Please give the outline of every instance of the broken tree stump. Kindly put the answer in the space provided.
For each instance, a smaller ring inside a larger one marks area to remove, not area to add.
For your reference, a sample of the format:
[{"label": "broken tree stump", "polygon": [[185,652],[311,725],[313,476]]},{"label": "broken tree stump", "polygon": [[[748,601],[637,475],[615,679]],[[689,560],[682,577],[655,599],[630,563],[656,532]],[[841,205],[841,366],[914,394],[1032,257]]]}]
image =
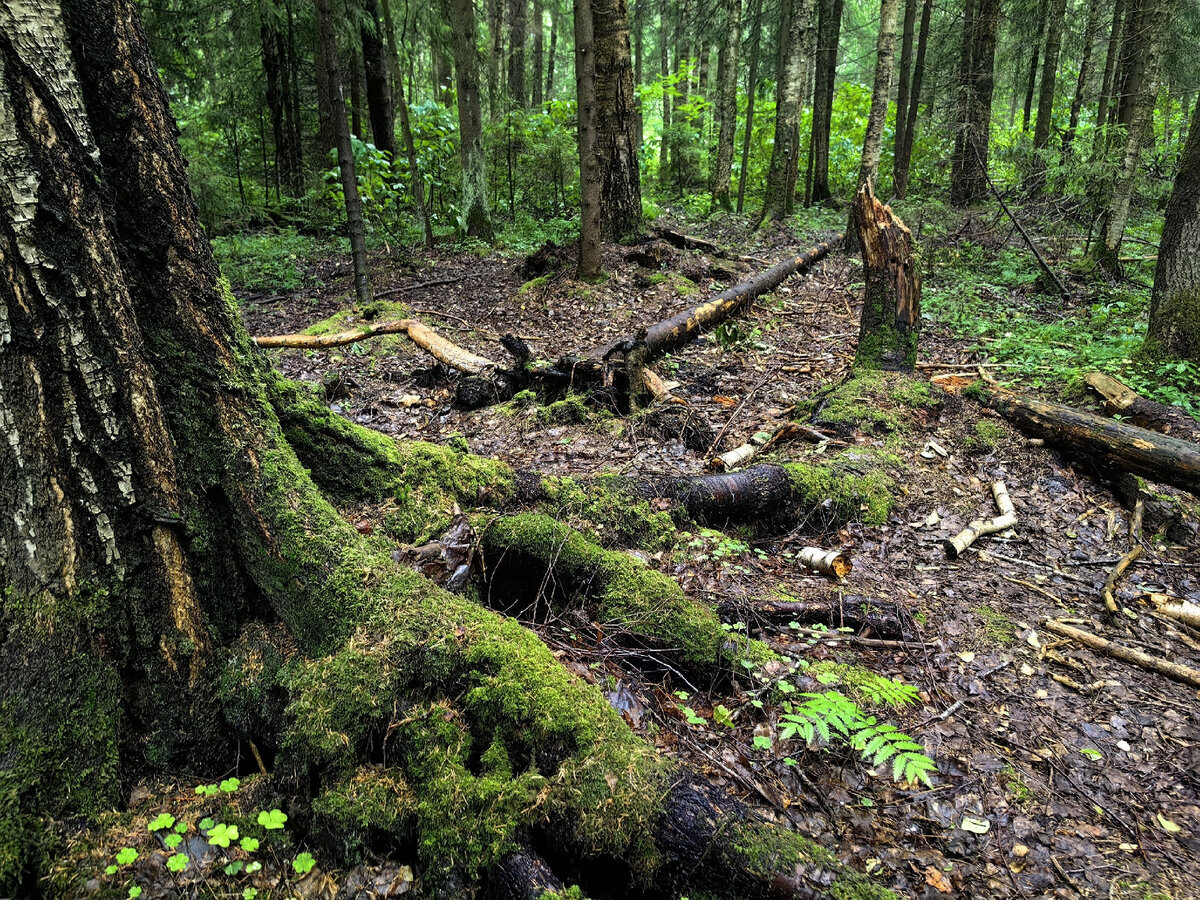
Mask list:
[{"label": "broken tree stump", "polygon": [[1145,399],[1115,378],[1099,372],[1092,372],[1085,376],[1086,383],[1104,402],[1106,412],[1110,415],[1117,415],[1137,426],[1172,436],[1200,442],[1200,423],[1181,408]]},{"label": "broken tree stump", "polygon": [[1026,397],[999,387],[985,386],[982,397],[983,402],[1026,431],[1033,433],[1087,461],[1128,471],[1156,482],[1173,486],[1200,497],[1200,447],[1192,442],[1061,405]]},{"label": "broken tree stump", "polygon": [[911,372],[915,368],[919,327],[921,284],[915,263],[913,238],[909,230],[890,208],[876,198],[869,180],[859,190],[854,202],[854,219],[863,257],[866,286],[859,338],[854,364],[858,368]]}]

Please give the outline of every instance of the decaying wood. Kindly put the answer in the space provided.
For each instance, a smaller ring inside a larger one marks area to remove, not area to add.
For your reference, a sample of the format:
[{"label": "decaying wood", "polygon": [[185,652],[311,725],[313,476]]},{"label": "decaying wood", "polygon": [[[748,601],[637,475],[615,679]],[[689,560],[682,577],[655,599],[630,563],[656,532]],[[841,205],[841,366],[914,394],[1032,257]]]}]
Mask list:
[{"label": "decaying wood", "polygon": [[1148,600],[1159,614],[1193,628],[1200,629],[1200,605],[1185,599],[1164,594],[1151,592],[1143,595],[1143,599]]},{"label": "decaying wood", "polygon": [[1114,377],[1093,371],[1084,377],[1087,384],[1104,402],[1105,410],[1111,415],[1118,415],[1140,427],[1181,438],[1200,442],[1200,423],[1181,408],[1146,400]]},{"label": "decaying wood", "polygon": [[1017,520],[1014,508],[1003,481],[997,481],[991,486],[1000,515],[988,520],[977,519],[971,522],[960,533],[949,539],[943,541],[943,548],[948,559],[957,559],[979,536],[1000,532],[1015,526]]},{"label": "decaying wood", "polygon": [[1127,662],[1144,669],[1157,672],[1178,681],[1200,687],[1200,672],[1193,668],[1144,653],[1112,642],[1093,634],[1055,620],[1049,620],[1044,623],[1046,630],[1070,639],[1113,658]]},{"label": "decaying wood", "polygon": [[761,262],[758,258],[741,255],[727,248],[722,247],[708,240],[665,228],[653,228],[652,232],[665,242],[680,249],[689,250],[696,250],[713,255],[719,258],[754,263]]},{"label": "decaying wood", "polygon": [[911,232],[889,207],[875,197],[869,178],[859,189],[854,201],[853,218],[864,265],[865,293],[855,365],[868,368],[912,372],[915,366],[920,315],[921,282],[917,269]]},{"label": "decaying wood", "polygon": [[1143,549],[1142,544],[1135,544],[1118,562],[1110,572],[1105,582],[1102,595],[1105,607],[1110,613],[1118,613],[1119,609],[1116,599],[1116,584],[1120,577],[1137,558],[1141,556]]},{"label": "decaying wood", "polygon": [[499,368],[493,361],[475,354],[453,343],[425,324],[414,318],[366,324],[343,332],[323,335],[293,334],[255,337],[254,341],[259,347],[319,349],[349,344],[374,336],[392,334],[405,334],[418,346],[446,365],[459,371],[476,374]]},{"label": "decaying wood", "polygon": [[[781,601],[753,606],[752,614],[763,620],[805,623],[819,623],[832,628],[849,628],[858,633],[868,631],[884,639],[906,641],[913,641],[918,632],[915,622],[907,609],[896,603],[857,596],[847,595],[824,601]],[[734,618],[745,615],[745,611],[731,606],[719,610],[723,616]]]},{"label": "decaying wood", "polygon": [[853,568],[852,560],[848,555],[839,550],[828,550],[812,547],[803,547],[796,555],[796,559],[803,564],[822,573],[839,579],[845,577]]},{"label": "decaying wood", "polygon": [[1157,482],[1170,485],[1200,496],[1200,446],[1188,441],[1057,404],[1026,397],[1002,388],[986,386],[984,402],[1024,430],[1034,433],[1089,461],[1129,471]]}]

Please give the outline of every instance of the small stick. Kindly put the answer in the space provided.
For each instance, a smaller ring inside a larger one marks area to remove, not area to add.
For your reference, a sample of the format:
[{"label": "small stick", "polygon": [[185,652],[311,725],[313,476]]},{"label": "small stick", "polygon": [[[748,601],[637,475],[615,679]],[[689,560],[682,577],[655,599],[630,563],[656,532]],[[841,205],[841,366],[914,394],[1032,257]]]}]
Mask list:
[{"label": "small stick", "polygon": [[1200,688],[1200,672],[1193,668],[1159,658],[1112,642],[1091,633],[1078,629],[1055,620],[1048,620],[1043,624],[1047,630],[1073,640],[1087,647],[1144,669],[1157,672],[1175,680]]},{"label": "small stick", "polygon": [[852,570],[853,564],[851,558],[839,550],[825,550],[813,547],[803,547],[797,554],[797,559],[805,565],[822,573],[837,578],[842,578]]},{"label": "small stick", "polygon": [[1142,530],[1145,506],[1145,496],[1139,492],[1135,505],[1130,524],[1129,535],[1131,547],[1140,543],[1142,536]]},{"label": "small stick", "polygon": [[1120,559],[1116,565],[1110,572],[1105,582],[1102,595],[1105,607],[1111,613],[1119,612],[1115,594],[1117,581],[1125,571],[1143,552],[1143,547],[1138,543]]},{"label": "small stick", "polygon": [[254,741],[250,740],[249,743],[250,748],[255,759],[261,774],[265,776],[269,774],[262,756]]},{"label": "small stick", "polygon": [[1017,522],[1016,513],[1003,481],[997,481],[992,486],[993,493],[1000,515],[989,520],[974,520],[956,536],[943,542],[943,548],[948,559],[956,559],[980,536],[1003,531],[1014,526]]}]

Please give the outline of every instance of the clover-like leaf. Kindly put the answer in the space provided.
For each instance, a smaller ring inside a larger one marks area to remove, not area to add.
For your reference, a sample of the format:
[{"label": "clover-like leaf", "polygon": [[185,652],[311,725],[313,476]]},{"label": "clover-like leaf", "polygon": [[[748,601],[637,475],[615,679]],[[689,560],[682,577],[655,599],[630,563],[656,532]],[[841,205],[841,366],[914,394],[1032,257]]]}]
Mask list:
[{"label": "clover-like leaf", "polygon": [[170,849],[173,849],[179,846],[183,839],[182,835],[177,833],[172,833],[164,839],[165,846]]},{"label": "clover-like leaf", "polygon": [[111,864],[105,868],[105,874],[110,876],[114,874],[119,870],[119,866]]},{"label": "clover-like leaf", "polygon": [[181,872],[188,866],[189,859],[184,853],[177,853],[168,858],[167,863],[167,868],[171,871],[176,873]]},{"label": "clover-like leaf", "polygon": [[262,863],[258,861],[255,861],[248,863],[245,870],[247,874],[254,874],[262,869]]},{"label": "clover-like leaf", "polygon": [[142,887],[134,885],[130,887],[128,893],[129,900],[136,900],[136,898],[140,897],[143,891]]},{"label": "clover-like leaf", "polygon": [[303,875],[311,871],[315,865],[315,859],[309,852],[302,852],[293,860],[293,868],[298,874]]},{"label": "clover-like leaf", "polygon": [[248,887],[244,889],[242,894],[243,900],[255,900],[258,896],[258,890],[252,887]]},{"label": "clover-like leaf", "polygon": [[232,862],[223,868],[224,873],[229,876],[235,876],[241,872],[244,867],[244,862],[239,860]]},{"label": "clover-like leaf", "polygon": [[138,851],[131,847],[124,847],[117,853],[115,858],[117,863],[121,865],[128,865],[135,861],[138,857]]},{"label": "clover-like leaf", "polygon": [[160,813],[155,819],[148,824],[148,829],[152,832],[170,828],[174,825],[176,820],[174,816],[168,813]]},{"label": "clover-like leaf", "polygon": [[221,791],[231,793],[237,790],[241,783],[239,779],[235,777],[231,777],[222,781],[219,786]]},{"label": "clover-like leaf", "polygon": [[240,839],[240,846],[242,850],[248,853],[253,853],[259,849],[260,843],[258,839],[247,836]]},{"label": "clover-like leaf", "polygon": [[227,848],[230,846],[231,841],[236,841],[239,836],[238,829],[236,825],[231,826],[224,823],[221,823],[214,826],[208,833],[208,840],[211,845]]},{"label": "clover-like leaf", "polygon": [[206,832],[214,827],[216,823],[212,818],[206,817],[199,822],[198,827],[201,832]]},{"label": "clover-like leaf", "polygon": [[269,811],[260,811],[257,818],[257,822],[265,829],[269,830],[282,829],[288,817],[280,810],[277,808]]}]

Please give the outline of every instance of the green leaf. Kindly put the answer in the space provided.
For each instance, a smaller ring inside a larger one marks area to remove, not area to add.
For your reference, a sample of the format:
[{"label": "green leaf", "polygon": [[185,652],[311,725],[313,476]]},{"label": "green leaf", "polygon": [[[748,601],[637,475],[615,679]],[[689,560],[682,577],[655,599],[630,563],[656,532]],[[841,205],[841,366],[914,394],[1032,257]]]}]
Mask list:
[{"label": "green leaf", "polygon": [[770,737],[763,735],[755,735],[753,739],[753,745],[755,749],[764,750],[770,750],[773,745]]},{"label": "green leaf", "polygon": [[260,811],[257,818],[257,822],[265,829],[269,830],[282,829],[288,817],[280,810],[277,808],[269,811]]},{"label": "green leaf", "polygon": [[242,894],[243,900],[256,900],[258,894],[258,890],[252,887],[248,887],[244,889]]},{"label": "green leaf", "polygon": [[246,874],[254,874],[262,869],[262,863],[258,861],[253,861],[247,864],[246,869]]},{"label": "green leaf", "polygon": [[184,853],[177,853],[168,858],[167,862],[167,866],[169,870],[176,873],[181,872],[185,869],[190,859]]},{"label": "green leaf", "polygon": [[140,897],[143,891],[142,887],[134,885],[129,888],[128,893],[129,900],[136,900],[136,898]]},{"label": "green leaf", "polygon": [[241,783],[239,779],[235,777],[231,777],[222,781],[219,786],[221,791],[231,793],[237,790]]},{"label": "green leaf", "polygon": [[1081,748],[1079,752],[1088,757],[1094,759],[1103,759],[1103,753],[1097,749],[1091,748]]},{"label": "green leaf", "polygon": [[244,861],[236,860],[225,866],[223,870],[226,875],[231,876],[235,876],[241,872],[244,867]]},{"label": "green leaf", "polygon": [[163,840],[168,849],[174,849],[181,843],[183,839],[182,835],[176,833],[172,833]]},{"label": "green leaf", "polygon": [[713,718],[716,723],[723,725],[732,729],[736,727],[730,710],[723,705],[719,704],[713,709]]},{"label": "green leaf", "polygon": [[240,839],[240,846],[242,850],[248,853],[256,852],[259,848],[260,844],[259,840],[255,838],[247,836]]},{"label": "green leaf", "polygon": [[186,822],[180,821],[175,824],[175,831],[179,834],[184,834],[188,830],[188,826]]},{"label": "green leaf", "polygon": [[115,858],[117,863],[121,865],[128,865],[135,861],[138,857],[138,851],[131,847],[124,847],[117,853]]},{"label": "green leaf", "polygon": [[111,875],[115,874],[119,870],[119,866],[110,864],[105,870],[106,875]]},{"label": "green leaf", "polygon": [[212,818],[206,817],[199,822],[198,827],[201,832],[206,832],[214,827],[216,823]]},{"label": "green leaf", "polygon": [[293,868],[298,874],[303,875],[311,871],[315,865],[315,859],[309,852],[302,852],[293,860]]},{"label": "green leaf", "polygon": [[160,813],[153,821],[149,823],[148,828],[152,832],[164,829],[168,829],[175,825],[176,820],[174,816],[167,813]]},{"label": "green leaf", "polygon": [[230,846],[231,841],[236,841],[239,836],[237,825],[232,826],[222,823],[212,828],[208,834],[208,842],[212,845],[227,848]]}]

